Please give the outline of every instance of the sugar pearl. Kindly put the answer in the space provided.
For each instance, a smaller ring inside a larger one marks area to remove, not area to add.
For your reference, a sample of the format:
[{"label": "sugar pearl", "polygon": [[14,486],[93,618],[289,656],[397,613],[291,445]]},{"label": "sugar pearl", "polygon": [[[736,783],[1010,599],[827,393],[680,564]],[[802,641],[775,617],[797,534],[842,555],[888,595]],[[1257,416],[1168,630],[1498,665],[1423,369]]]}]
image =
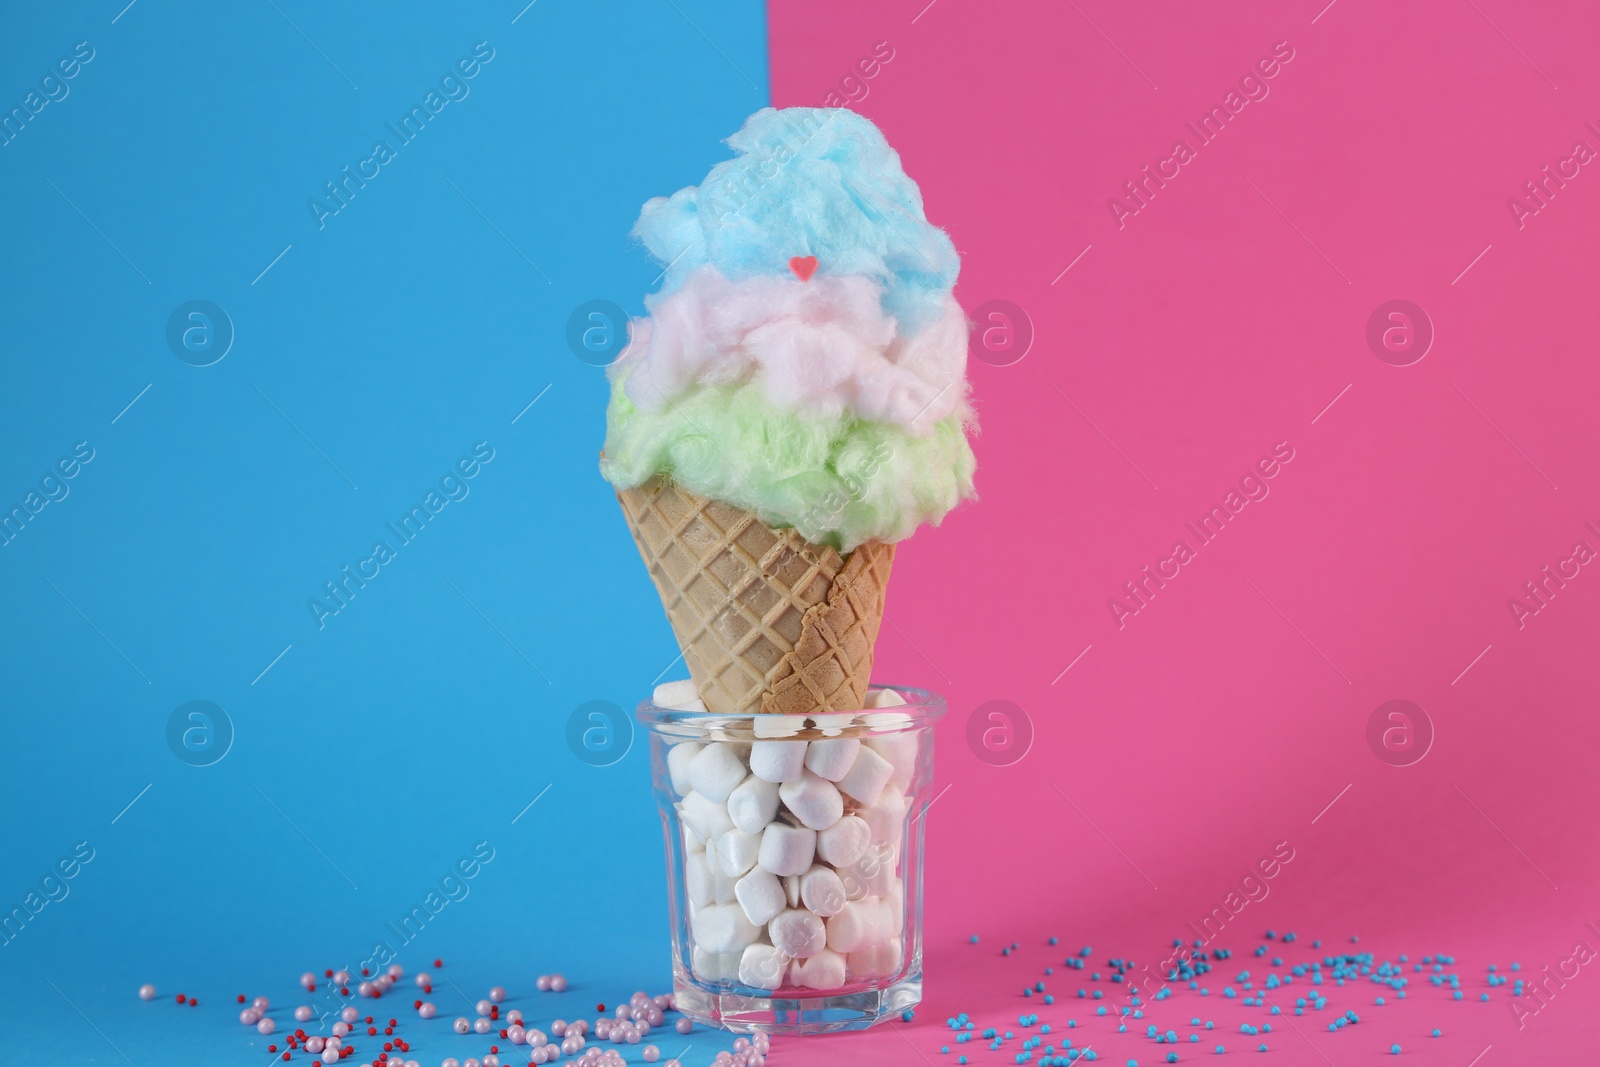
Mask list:
[{"label": "sugar pearl", "polygon": [[479,1017],[473,1024],[473,1029],[475,1033],[482,1034],[488,1033],[493,1029],[493,1025],[489,1019],[485,1017]]},{"label": "sugar pearl", "polygon": [[306,1005],[302,1005],[294,1008],[294,1018],[299,1022],[305,1022],[310,1020],[314,1013],[312,1008]]},{"label": "sugar pearl", "polygon": [[464,1035],[472,1031],[472,1025],[471,1021],[464,1017],[458,1017],[452,1024],[454,1031],[458,1034]]},{"label": "sugar pearl", "polygon": [[506,993],[503,987],[495,986],[490,989],[488,995],[490,1001],[497,1004],[504,1001]]},{"label": "sugar pearl", "polygon": [[269,1017],[263,1017],[256,1023],[256,1028],[258,1032],[264,1035],[273,1033],[275,1029],[275,1022]]},{"label": "sugar pearl", "polygon": [[568,986],[567,979],[558,973],[551,976],[551,991],[559,993],[565,991]]},{"label": "sugar pearl", "polygon": [[424,1001],[417,1009],[420,1017],[424,1019],[431,1019],[435,1017],[437,1010],[436,1005],[431,1002]]}]

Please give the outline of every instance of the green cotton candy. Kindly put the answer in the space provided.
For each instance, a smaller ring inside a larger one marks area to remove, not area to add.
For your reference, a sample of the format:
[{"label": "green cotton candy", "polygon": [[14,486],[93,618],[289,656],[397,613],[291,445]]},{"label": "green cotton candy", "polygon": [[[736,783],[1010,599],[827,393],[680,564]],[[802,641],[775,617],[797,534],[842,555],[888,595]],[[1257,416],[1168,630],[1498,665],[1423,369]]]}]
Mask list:
[{"label": "green cotton candy", "polygon": [[793,528],[808,541],[846,552],[869,540],[896,542],[909,536],[923,523],[937,524],[959,501],[972,497],[975,459],[965,433],[971,414],[963,408],[936,424],[930,435],[915,437],[894,425],[863,420],[848,413],[832,419],[812,418],[771,403],[757,381],[693,389],[655,413],[636,408],[624,393],[625,373],[613,378],[601,472],[618,490],[635,487],[660,474],[701,496],[752,511],[772,527]]}]

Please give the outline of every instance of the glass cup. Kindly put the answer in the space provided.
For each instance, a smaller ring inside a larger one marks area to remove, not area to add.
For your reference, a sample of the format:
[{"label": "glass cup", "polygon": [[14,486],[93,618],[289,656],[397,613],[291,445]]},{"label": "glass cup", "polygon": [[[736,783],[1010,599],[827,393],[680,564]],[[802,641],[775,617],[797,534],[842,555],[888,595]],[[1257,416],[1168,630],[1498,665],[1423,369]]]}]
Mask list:
[{"label": "glass cup", "polygon": [[636,716],[649,730],[651,767],[666,843],[676,1009],[698,1022],[733,1031],[799,1034],[864,1029],[920,1002],[923,816],[930,802],[935,721],[945,713],[944,699],[924,689],[888,685],[870,690],[865,710],[807,716],[687,712],[641,703]]}]

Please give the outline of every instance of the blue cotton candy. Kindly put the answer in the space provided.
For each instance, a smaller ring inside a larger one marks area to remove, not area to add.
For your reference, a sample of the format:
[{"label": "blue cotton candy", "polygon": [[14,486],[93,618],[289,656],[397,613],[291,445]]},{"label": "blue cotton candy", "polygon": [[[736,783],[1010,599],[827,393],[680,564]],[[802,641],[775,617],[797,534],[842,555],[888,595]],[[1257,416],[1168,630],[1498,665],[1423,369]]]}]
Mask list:
[{"label": "blue cotton candy", "polygon": [[959,258],[946,233],[926,221],[919,187],[903,172],[898,155],[870,121],[846,109],[768,108],[755,113],[728,142],[737,157],[715,165],[702,183],[646,202],[633,232],[666,269],[661,294],[675,292],[698,267],[709,264],[732,281],[767,274],[789,275],[792,257],[816,256],[818,275],[861,274],[881,285],[883,310],[898,319],[903,335],[913,335],[939,318],[959,271]]}]

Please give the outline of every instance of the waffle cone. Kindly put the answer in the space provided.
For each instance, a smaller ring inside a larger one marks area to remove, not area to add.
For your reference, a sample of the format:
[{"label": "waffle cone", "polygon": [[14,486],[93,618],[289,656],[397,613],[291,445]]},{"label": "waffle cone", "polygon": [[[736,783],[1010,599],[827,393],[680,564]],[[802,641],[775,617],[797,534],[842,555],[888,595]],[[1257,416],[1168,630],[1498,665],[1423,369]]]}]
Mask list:
[{"label": "waffle cone", "polygon": [[749,511],[701,498],[660,477],[635,488],[619,491],[618,498],[638,548],[655,584],[703,703],[710,712],[806,714],[859,709],[864,706],[895,545],[870,541],[846,555],[809,543],[792,530],[772,528]]}]

